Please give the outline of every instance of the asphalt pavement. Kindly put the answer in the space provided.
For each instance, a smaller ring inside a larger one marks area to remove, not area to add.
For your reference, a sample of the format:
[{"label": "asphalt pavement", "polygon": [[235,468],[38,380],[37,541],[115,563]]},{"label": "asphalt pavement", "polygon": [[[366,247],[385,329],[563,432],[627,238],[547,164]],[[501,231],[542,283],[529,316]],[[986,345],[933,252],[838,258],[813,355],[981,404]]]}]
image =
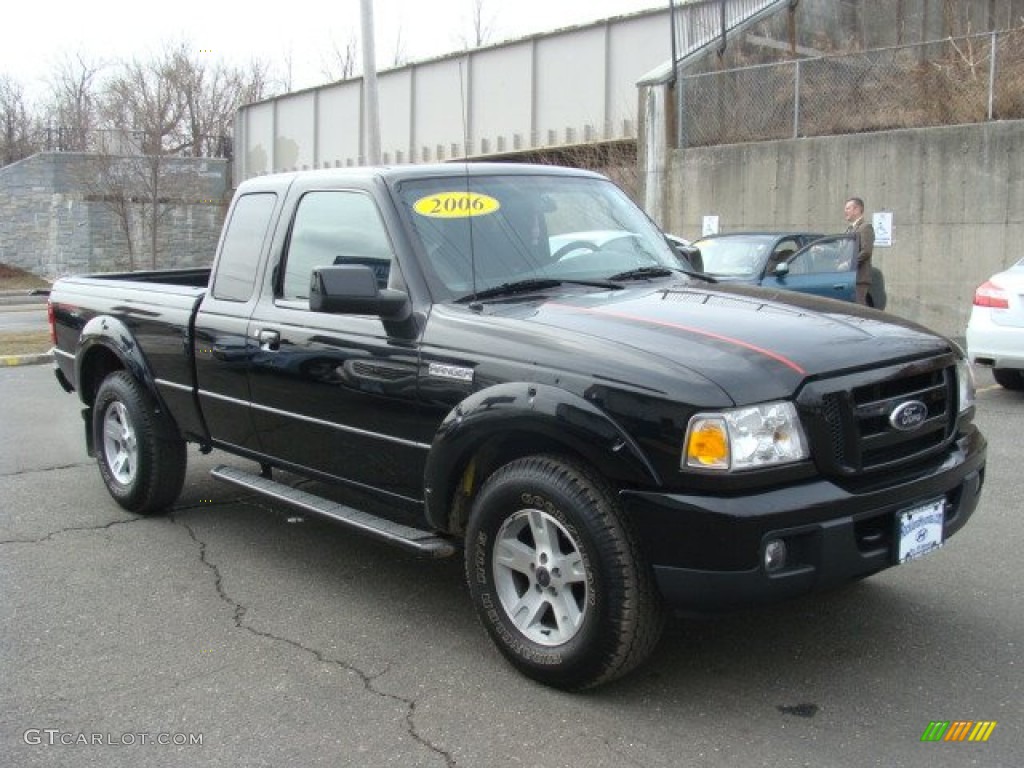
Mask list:
[{"label": "asphalt pavement", "polygon": [[[27,291],[8,291],[0,290],[0,335],[7,333],[44,332],[48,330],[48,322],[46,306],[46,296]],[[0,368],[31,364],[48,363],[53,358],[49,352],[42,353],[12,355],[4,354],[0,345]]]},{"label": "asphalt pavement", "polygon": [[9,332],[44,331],[48,328],[47,313],[46,308],[40,308],[34,304],[25,306],[16,306],[0,307],[0,333]]},{"label": "asphalt pavement", "polygon": [[[111,501],[84,449],[77,399],[60,391],[48,365],[0,369],[3,439],[0,443],[0,638],[0,764],[14,766],[444,766],[643,767],[857,766],[1018,768],[1024,751],[1024,569],[1020,569],[1024,397],[981,380],[977,418],[990,441],[989,468],[981,505],[969,525],[936,553],[832,593],[738,614],[700,619],[673,618],[653,659],[630,676],[593,692],[573,695],[544,688],[515,673],[492,646],[471,609],[459,561],[425,561],[215,482],[207,473],[213,464],[247,462],[191,450],[186,487],[172,514],[150,518],[132,517]],[[931,721],[996,721],[987,743],[921,742]]]}]

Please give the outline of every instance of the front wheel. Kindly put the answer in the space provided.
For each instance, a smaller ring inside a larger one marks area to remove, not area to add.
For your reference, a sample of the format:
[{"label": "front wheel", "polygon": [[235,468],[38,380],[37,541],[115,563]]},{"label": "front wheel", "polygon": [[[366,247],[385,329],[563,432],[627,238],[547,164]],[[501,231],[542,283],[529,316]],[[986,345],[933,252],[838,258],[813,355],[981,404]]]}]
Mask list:
[{"label": "front wheel", "polygon": [[183,484],[187,460],[185,444],[171,418],[161,409],[152,396],[127,372],[119,371],[109,375],[101,384],[93,409],[93,437],[100,474],[111,496],[125,509],[138,514],[150,514],[162,511],[176,500]]},{"label": "front wheel", "polygon": [[1004,388],[1017,391],[1024,390],[1024,372],[1016,369],[1002,368],[993,368],[992,371],[995,381]]},{"label": "front wheel", "polygon": [[467,531],[466,562],[467,580],[478,615],[501,652],[520,672],[547,685],[570,690],[586,688],[618,678],[642,662],[656,646],[662,624],[661,605],[649,570],[613,494],[601,478],[584,466],[557,456],[536,456],[516,460],[499,469],[485,483],[474,502]]}]

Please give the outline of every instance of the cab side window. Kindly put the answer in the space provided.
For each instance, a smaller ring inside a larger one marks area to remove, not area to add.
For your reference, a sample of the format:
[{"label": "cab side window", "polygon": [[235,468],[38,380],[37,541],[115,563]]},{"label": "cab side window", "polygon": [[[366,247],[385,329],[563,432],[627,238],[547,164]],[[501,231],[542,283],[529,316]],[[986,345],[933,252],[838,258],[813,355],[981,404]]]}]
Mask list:
[{"label": "cab side window", "polygon": [[236,201],[226,228],[212,291],[213,298],[244,303],[252,296],[256,275],[256,271],[269,227],[277,197],[270,193],[258,193],[242,196]]},{"label": "cab side window", "polygon": [[372,267],[380,288],[387,287],[392,265],[392,253],[385,229],[372,198],[363,193],[347,191],[316,191],[305,194],[300,201],[296,211],[285,255],[280,297],[287,300],[308,300],[311,274],[315,267],[342,264],[362,264]]}]

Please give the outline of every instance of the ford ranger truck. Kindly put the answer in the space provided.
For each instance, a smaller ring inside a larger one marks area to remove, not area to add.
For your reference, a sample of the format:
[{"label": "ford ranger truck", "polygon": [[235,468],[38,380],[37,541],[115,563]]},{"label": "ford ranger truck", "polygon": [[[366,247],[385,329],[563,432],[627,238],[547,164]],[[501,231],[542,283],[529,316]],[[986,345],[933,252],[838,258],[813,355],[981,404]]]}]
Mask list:
[{"label": "ford ranger truck", "polygon": [[[583,170],[511,164],[447,164],[315,171],[263,176],[243,182],[234,196],[211,269],[91,275],[58,280],[49,296],[57,379],[83,402],[86,445],[112,498],[132,513],[153,514],[172,507],[186,479],[187,442],[239,458],[213,472],[229,483],[423,555],[463,557],[470,594],[481,622],[500,651],[521,672],[546,684],[575,691],[620,677],[645,659],[657,642],[666,609],[718,610],[768,602],[831,588],[934,553],[966,524],[979,502],[987,445],[975,425],[973,379],[960,347],[923,327],[869,308],[781,290],[722,284],[686,270],[663,234],[609,179]],[[354,490],[373,504],[339,501],[333,490]]]}]

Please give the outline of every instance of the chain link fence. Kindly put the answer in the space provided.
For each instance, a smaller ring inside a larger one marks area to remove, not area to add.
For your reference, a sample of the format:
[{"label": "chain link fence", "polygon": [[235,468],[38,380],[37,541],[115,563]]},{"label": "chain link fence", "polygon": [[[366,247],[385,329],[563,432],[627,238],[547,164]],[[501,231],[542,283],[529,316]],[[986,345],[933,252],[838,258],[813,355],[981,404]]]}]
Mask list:
[{"label": "chain link fence", "polygon": [[1024,28],[842,55],[834,55],[679,77],[676,88],[680,147],[723,144],[1016,119],[1024,119]]}]

